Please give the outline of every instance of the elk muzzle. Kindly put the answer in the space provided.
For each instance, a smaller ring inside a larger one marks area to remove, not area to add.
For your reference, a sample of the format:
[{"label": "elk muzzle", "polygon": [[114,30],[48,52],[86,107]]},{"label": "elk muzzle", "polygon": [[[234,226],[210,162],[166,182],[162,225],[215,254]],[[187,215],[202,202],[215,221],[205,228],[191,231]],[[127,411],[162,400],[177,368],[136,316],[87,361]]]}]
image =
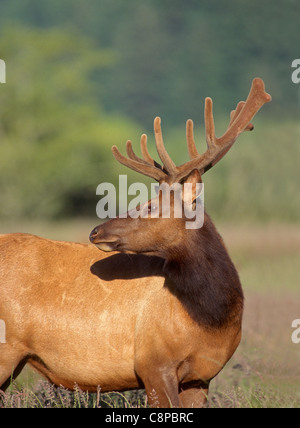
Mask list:
[{"label": "elk muzzle", "polygon": [[120,236],[111,234],[106,230],[105,225],[100,225],[94,228],[90,234],[89,238],[91,243],[97,246],[100,250],[108,252],[115,251],[118,249],[118,246],[120,242]]}]

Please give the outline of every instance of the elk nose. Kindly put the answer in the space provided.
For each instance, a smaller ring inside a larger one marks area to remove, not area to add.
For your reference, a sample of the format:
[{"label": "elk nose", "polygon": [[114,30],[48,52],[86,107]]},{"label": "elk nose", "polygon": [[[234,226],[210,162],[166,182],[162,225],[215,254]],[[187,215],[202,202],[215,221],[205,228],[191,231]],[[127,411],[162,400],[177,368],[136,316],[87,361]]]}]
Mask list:
[{"label": "elk nose", "polygon": [[91,232],[89,238],[91,243],[94,243],[94,241],[98,234],[99,228],[99,226],[95,227]]}]

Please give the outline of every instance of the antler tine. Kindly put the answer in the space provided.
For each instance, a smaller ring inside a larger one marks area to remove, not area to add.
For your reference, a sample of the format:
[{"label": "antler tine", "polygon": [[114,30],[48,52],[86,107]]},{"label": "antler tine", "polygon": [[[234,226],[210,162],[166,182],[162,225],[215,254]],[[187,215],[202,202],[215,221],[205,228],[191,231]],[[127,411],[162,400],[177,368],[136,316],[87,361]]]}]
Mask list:
[{"label": "antler tine", "polygon": [[[236,110],[234,110],[231,112],[229,125],[228,128],[229,128],[238,116],[243,108],[246,102],[242,101],[238,103]],[[254,127],[252,123],[249,123],[247,127],[246,127],[244,131],[251,131],[255,128]]]},{"label": "antler tine", "polygon": [[138,162],[145,163],[144,159],[142,159],[135,154],[132,147],[132,143],[129,139],[126,143],[126,151],[129,158]]},{"label": "antler tine", "polygon": [[154,121],[154,128],[156,145],[157,151],[165,169],[170,176],[175,176],[177,172],[177,170],[176,166],[168,154],[164,146],[162,135],[161,126],[161,121],[160,117],[156,117]]},{"label": "antler tine", "polygon": [[230,121],[227,129],[229,128],[238,116],[240,113],[245,104],[245,102],[244,101],[240,101],[237,105],[236,109],[231,112],[230,117]]},{"label": "antler tine", "polygon": [[186,137],[188,150],[190,158],[191,159],[196,158],[200,155],[199,154],[196,148],[194,137],[194,131],[193,133],[194,126],[193,122],[190,118],[186,123]]},{"label": "antler tine", "polygon": [[211,98],[207,97],[205,100],[205,121],[206,139],[208,150],[212,150],[214,146],[216,138],[215,133],[215,128],[213,116],[213,102]]},{"label": "antler tine", "polygon": [[140,142],[141,149],[142,155],[145,161],[152,165],[155,165],[155,161],[154,160],[149,153],[147,145],[147,136],[146,134],[142,134]]},{"label": "antler tine", "polygon": [[144,134],[141,136],[141,140],[140,142],[142,155],[144,159],[148,164],[152,165],[161,170],[163,170],[162,166],[157,162],[153,159],[149,153],[147,145],[147,136],[148,135]]}]

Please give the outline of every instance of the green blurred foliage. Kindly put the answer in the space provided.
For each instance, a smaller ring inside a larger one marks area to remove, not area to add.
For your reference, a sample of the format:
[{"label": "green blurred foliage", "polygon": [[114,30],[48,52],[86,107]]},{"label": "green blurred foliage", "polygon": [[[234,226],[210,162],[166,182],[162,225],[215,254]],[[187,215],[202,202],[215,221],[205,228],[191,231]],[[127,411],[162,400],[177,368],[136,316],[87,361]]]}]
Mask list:
[{"label": "green blurred foliage", "polygon": [[[94,215],[98,197],[95,193],[97,185],[105,180],[117,184],[117,175],[129,172],[114,161],[109,148],[116,143],[124,153],[125,140],[131,138],[136,149],[141,132],[148,132],[150,151],[156,158],[152,124],[155,116],[161,115],[167,149],[179,165],[187,159],[184,131],[185,120],[190,117],[195,120],[197,140],[205,151],[203,116],[204,96],[213,97],[218,136],[226,130],[228,114],[239,101],[247,96],[253,76],[262,77],[274,99],[270,105],[265,106],[254,121],[256,128],[252,134],[242,136],[223,161],[205,175],[206,191],[206,207],[213,216],[226,220],[246,219],[283,221],[297,221],[300,206],[299,179],[299,87],[291,82],[291,63],[298,55],[300,2],[295,0],[230,0],[226,1],[214,0],[154,0],[150,2],[135,0],[63,0],[42,1],[38,0],[0,0],[0,57],[7,63],[7,83],[0,86],[0,218],[57,218],[63,216]],[[129,181],[151,181],[131,172]]]},{"label": "green blurred foliage", "polygon": [[0,49],[7,64],[7,83],[1,86],[0,121],[1,154],[0,159],[0,192],[1,196],[0,215],[2,219],[14,217],[38,217],[51,218],[67,215],[92,214],[91,209],[95,208],[96,200],[95,191],[97,183],[107,174],[112,181],[116,175],[113,170],[111,151],[111,146],[133,132],[134,127],[129,121],[116,116],[108,115],[101,109],[96,98],[96,88],[90,76],[113,62],[113,55],[108,51],[96,50],[90,40],[72,33],[59,30],[40,30],[20,28],[16,29],[5,29],[0,39]]},{"label": "green blurred foliage", "polygon": [[78,36],[84,35],[90,37],[98,46],[110,49],[115,54],[115,63],[103,69],[97,76],[97,83],[104,83],[98,99],[106,110],[125,114],[139,121],[149,130],[154,115],[165,116],[169,124],[174,126],[179,121],[195,115],[201,111],[201,101],[206,95],[218,100],[217,108],[220,113],[231,108],[248,86],[253,77],[259,76],[266,80],[269,89],[278,103],[277,112],[291,114],[299,104],[299,97],[291,81],[291,62],[298,54],[300,4],[299,0],[200,0],[155,0],[149,1],[125,0],[53,0],[49,2],[37,0],[0,0],[0,27],[7,23],[13,27],[19,23],[41,28],[75,28]]}]

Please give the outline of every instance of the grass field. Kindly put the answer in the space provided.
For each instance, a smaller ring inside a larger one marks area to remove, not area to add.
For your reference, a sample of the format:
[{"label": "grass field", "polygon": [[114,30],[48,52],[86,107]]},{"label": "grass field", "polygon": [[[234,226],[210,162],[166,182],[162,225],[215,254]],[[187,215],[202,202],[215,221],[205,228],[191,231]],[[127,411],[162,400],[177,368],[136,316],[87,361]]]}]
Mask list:
[{"label": "grass field", "polygon": [[300,249],[300,230],[299,226],[271,225],[258,227],[226,227],[220,228],[226,243],[240,274],[246,299],[244,320],[243,337],[240,347],[228,365],[215,380],[211,390],[213,405],[225,407],[300,407],[300,344],[293,344],[291,338],[292,331],[291,324],[294,319],[300,318],[300,267],[299,263]]},{"label": "grass field", "polygon": [[[209,403],[210,408],[230,407],[239,408],[273,407],[300,408],[300,344],[294,344],[291,339],[292,329],[292,320],[300,318],[300,266],[299,262],[300,248],[300,227],[296,225],[273,224],[261,226],[247,224],[238,226],[224,225],[218,227],[240,274],[246,299],[242,342],[232,359],[224,369],[211,384]],[[27,367],[11,388],[0,400],[0,407],[143,407],[147,405],[144,395],[140,393],[110,394],[87,394],[77,390],[72,394],[63,389],[56,389],[43,381]],[[81,222],[69,222],[52,225],[37,224],[33,225],[18,225],[18,230],[36,233],[45,237],[86,242],[89,232],[98,223],[92,220]],[[0,232],[16,231],[15,227],[7,225]]]}]

